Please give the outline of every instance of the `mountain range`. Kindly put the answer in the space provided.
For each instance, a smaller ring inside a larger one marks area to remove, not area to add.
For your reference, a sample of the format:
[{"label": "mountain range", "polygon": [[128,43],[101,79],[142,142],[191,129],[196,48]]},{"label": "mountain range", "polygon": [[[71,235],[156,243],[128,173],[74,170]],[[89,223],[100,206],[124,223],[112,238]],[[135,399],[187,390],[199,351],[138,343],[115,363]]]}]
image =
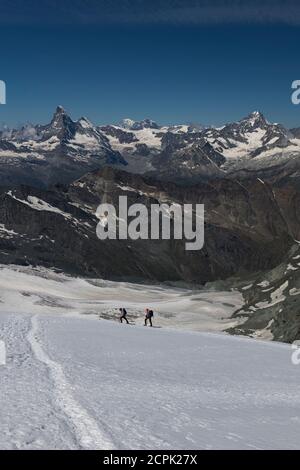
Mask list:
[{"label": "mountain range", "polygon": [[115,125],[96,126],[83,117],[74,122],[60,105],[56,110],[50,123],[46,125],[27,125],[17,129],[5,129],[0,132],[0,184],[18,185],[24,183],[41,187],[48,187],[57,183],[68,183],[89,171],[108,165],[116,166],[130,172],[148,175],[182,184],[188,184],[203,180],[227,177],[232,178],[251,173],[271,181],[287,176],[298,177],[298,171],[300,148],[300,127],[290,130],[279,124],[269,123],[261,113],[256,111],[237,122],[231,123],[219,128],[184,125],[162,126],[149,119],[138,121],[126,119]]},{"label": "mountain range", "polygon": [[[300,332],[299,302],[300,282],[298,259],[300,234],[300,129],[286,129],[283,125],[269,123],[261,112],[254,112],[237,122],[216,128],[193,125],[161,126],[152,120],[134,121],[127,118],[117,125],[95,126],[85,117],[74,122],[62,107],[58,107],[49,125],[28,125],[18,129],[3,129],[0,133],[0,263],[7,264],[43,266],[75,275],[120,280],[163,282],[185,282],[190,284],[227,283],[233,288],[241,290],[246,304],[235,314],[245,320],[231,333],[252,334],[271,328],[273,340],[292,341]],[[117,205],[119,195],[126,195],[131,203],[142,203],[148,206],[154,203],[203,203],[205,207],[205,245],[201,251],[185,252],[185,240],[99,240],[96,235],[97,218],[95,214],[98,205],[104,201]]]}]

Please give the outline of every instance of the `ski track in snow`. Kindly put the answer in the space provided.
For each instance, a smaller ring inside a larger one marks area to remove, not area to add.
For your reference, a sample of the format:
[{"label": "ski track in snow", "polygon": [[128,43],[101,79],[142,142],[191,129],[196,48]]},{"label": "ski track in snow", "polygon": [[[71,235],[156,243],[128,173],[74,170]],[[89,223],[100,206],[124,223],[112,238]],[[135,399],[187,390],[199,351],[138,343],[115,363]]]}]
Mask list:
[{"label": "ski track in snow", "polygon": [[38,338],[38,320],[37,315],[31,317],[31,328],[27,336],[29,342],[35,357],[49,368],[53,382],[55,399],[56,403],[69,418],[71,421],[79,446],[84,449],[114,449],[115,447],[112,441],[108,438],[104,432],[100,430],[97,423],[77,401],[73,398],[72,389],[65,376],[62,366],[58,363],[52,360],[45,352],[42,347]]}]

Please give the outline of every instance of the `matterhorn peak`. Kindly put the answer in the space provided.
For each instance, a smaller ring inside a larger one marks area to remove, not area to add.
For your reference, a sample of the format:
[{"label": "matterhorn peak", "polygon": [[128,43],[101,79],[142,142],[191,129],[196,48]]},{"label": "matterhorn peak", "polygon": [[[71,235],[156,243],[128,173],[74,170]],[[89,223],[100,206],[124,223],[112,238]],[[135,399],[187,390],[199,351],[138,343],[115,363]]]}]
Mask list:
[{"label": "matterhorn peak", "polygon": [[56,114],[66,114],[66,112],[63,106],[59,105],[56,107],[55,115]]},{"label": "matterhorn peak", "polygon": [[60,128],[68,124],[73,121],[71,119],[68,115],[65,110],[62,106],[57,106],[56,110],[53,116],[51,123],[51,127],[58,128]]}]

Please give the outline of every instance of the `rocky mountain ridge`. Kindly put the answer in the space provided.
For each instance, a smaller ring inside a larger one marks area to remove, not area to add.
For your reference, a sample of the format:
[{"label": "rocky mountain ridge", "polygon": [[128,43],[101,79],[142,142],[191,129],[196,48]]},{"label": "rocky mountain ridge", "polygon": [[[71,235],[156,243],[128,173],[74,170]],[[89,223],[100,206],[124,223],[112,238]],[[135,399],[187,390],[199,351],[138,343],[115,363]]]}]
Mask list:
[{"label": "rocky mountain ridge", "polygon": [[0,133],[0,184],[18,185],[24,183],[45,188],[57,183],[68,183],[90,171],[108,165],[119,167],[133,173],[148,174],[156,178],[184,184],[190,184],[210,178],[214,179],[224,177],[235,178],[237,174],[240,179],[251,173],[268,181],[272,181],[300,174],[300,139],[299,128],[289,130],[278,124],[269,123],[263,115],[257,111],[236,122],[217,128],[194,125],[162,126],[149,119],[138,121],[127,119],[117,125],[110,124],[103,126],[94,125],[85,117],[74,122],[62,107],[58,107],[50,123],[46,125],[28,125],[16,130],[3,129]]}]

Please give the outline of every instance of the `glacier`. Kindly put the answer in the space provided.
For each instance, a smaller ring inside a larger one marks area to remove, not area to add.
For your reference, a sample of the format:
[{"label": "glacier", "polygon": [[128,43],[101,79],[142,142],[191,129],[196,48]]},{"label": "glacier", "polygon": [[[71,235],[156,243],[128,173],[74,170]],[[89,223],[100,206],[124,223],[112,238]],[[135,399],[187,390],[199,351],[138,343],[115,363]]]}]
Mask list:
[{"label": "glacier", "polygon": [[[227,335],[220,331],[230,321],[230,313],[241,301],[239,292],[211,292],[205,289],[197,291],[165,286],[150,286],[73,278],[43,268],[10,267],[0,268],[0,338],[6,344],[7,362],[0,367],[1,386],[0,403],[0,449],[293,449],[299,449],[300,413],[300,373],[291,360],[292,350],[290,345]],[[154,328],[143,327],[143,311],[145,304],[154,307]],[[126,305],[132,325],[117,323],[117,307]],[[211,317],[209,309],[215,312]]]}]

